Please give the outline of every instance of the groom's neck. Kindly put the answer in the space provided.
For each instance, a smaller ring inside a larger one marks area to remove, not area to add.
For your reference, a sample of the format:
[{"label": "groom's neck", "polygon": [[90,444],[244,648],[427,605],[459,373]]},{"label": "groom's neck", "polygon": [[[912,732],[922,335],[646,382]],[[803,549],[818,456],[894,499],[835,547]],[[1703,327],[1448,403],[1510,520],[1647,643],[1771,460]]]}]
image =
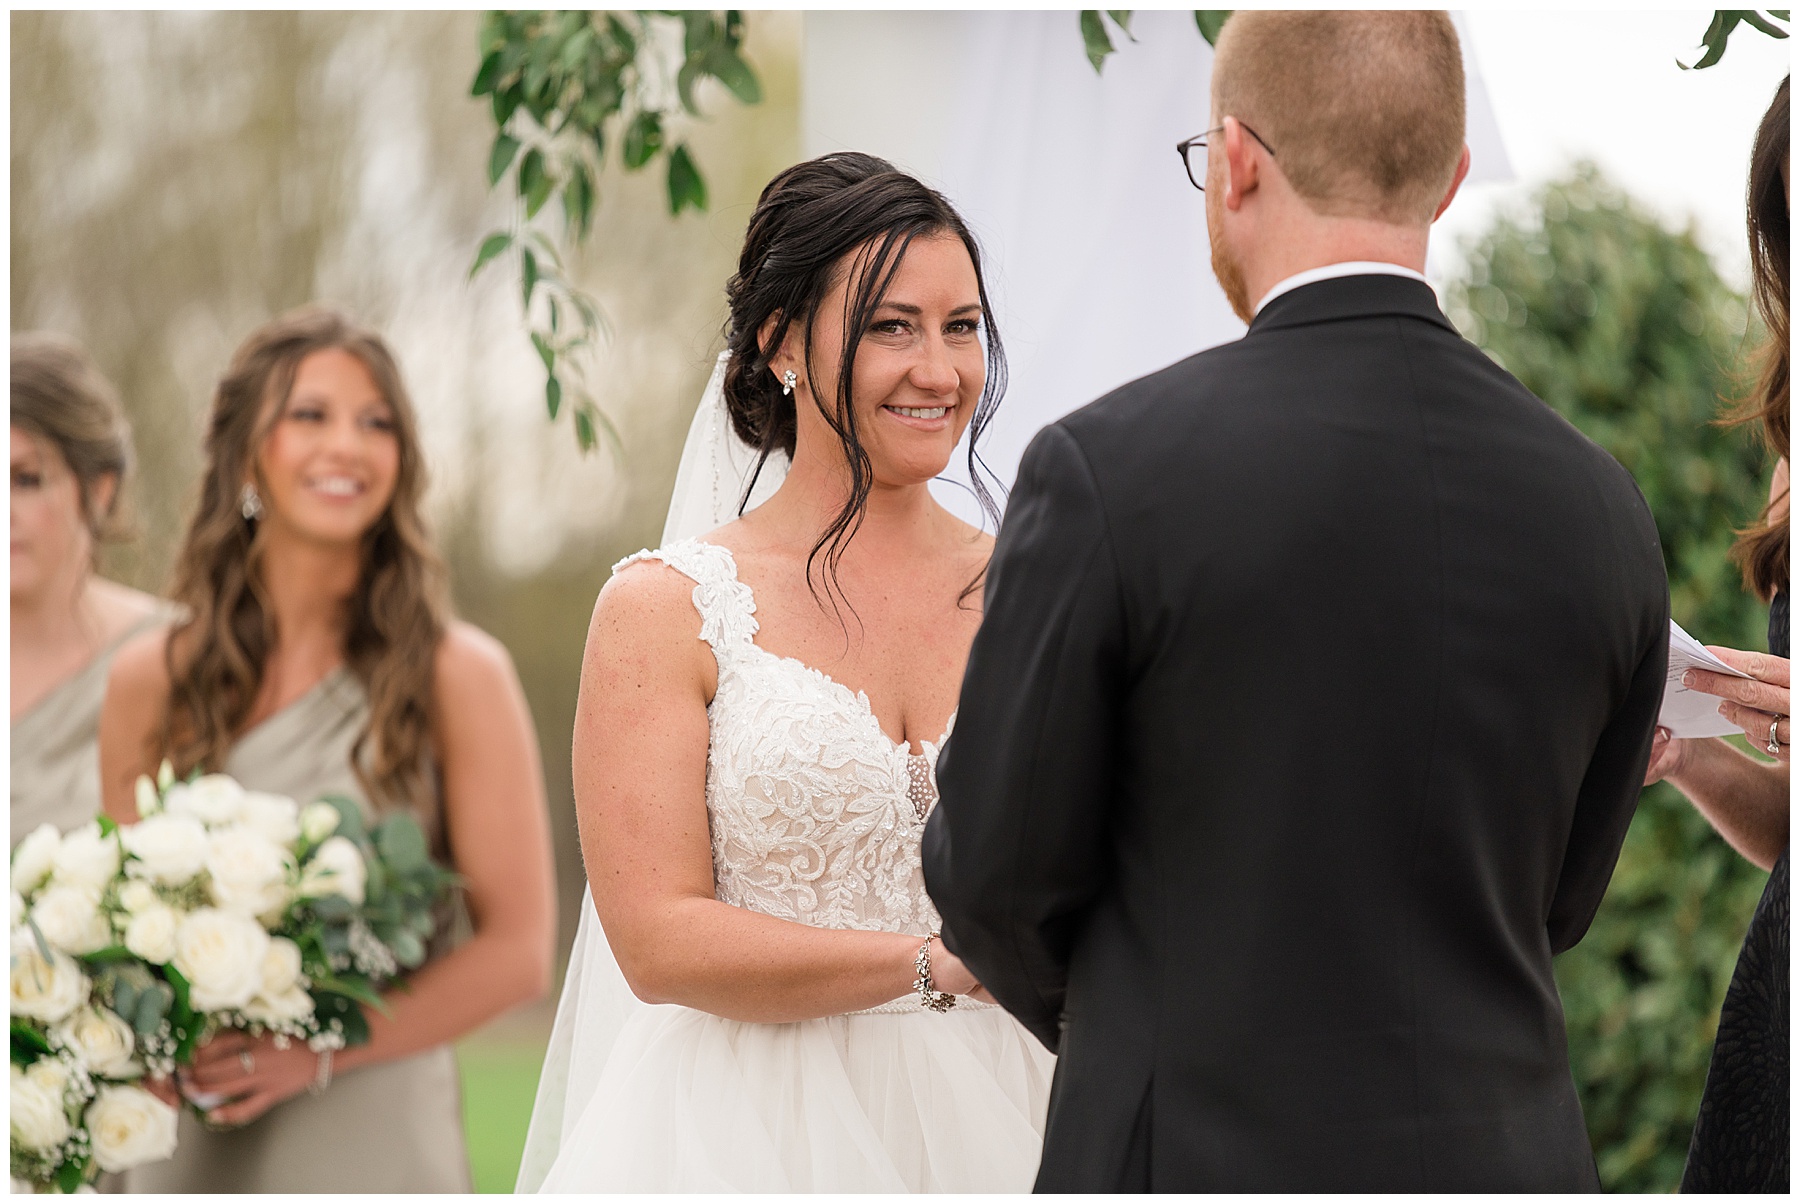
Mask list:
[{"label": "groom's neck", "polygon": [[1365,261],[1391,263],[1423,273],[1425,265],[1429,225],[1404,226],[1360,218],[1321,216],[1299,204],[1269,223],[1269,236],[1253,241],[1242,261],[1246,291],[1254,307],[1278,283],[1299,273],[1340,263]]}]

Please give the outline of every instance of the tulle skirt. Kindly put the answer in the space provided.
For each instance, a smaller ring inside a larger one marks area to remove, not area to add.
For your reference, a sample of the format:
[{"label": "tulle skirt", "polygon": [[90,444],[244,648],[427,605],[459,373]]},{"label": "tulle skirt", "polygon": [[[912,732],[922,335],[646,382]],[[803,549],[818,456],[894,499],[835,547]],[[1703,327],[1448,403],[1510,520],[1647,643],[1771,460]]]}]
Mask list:
[{"label": "tulle skirt", "polygon": [[642,1008],[623,1029],[596,1089],[544,1179],[542,1191],[1029,1191],[1035,1177],[1054,1058],[1001,1009],[960,1007],[942,1015],[923,1011],[857,1014],[785,1024],[738,1023],[685,1007]]}]

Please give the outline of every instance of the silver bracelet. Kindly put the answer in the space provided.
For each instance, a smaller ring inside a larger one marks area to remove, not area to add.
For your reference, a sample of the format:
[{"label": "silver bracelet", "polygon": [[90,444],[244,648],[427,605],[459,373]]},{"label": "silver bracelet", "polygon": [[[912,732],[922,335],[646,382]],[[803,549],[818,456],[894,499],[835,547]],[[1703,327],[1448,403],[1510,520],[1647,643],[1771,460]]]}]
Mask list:
[{"label": "silver bracelet", "polygon": [[313,1082],[307,1087],[307,1094],[314,1096],[322,1094],[330,1084],[332,1076],[333,1049],[327,1048],[318,1051],[316,1072]]},{"label": "silver bracelet", "polygon": [[931,976],[930,947],[932,939],[941,939],[939,934],[934,931],[920,948],[915,960],[916,978],[913,988],[919,993],[921,1007],[942,1014],[956,1005],[957,999],[955,995],[937,990]]}]

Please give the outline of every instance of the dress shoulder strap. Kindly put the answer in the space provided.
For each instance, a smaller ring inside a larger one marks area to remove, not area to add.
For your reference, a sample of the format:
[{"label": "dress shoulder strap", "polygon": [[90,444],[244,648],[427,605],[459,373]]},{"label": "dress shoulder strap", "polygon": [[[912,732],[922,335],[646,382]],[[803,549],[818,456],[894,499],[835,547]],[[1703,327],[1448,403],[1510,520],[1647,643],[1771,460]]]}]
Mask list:
[{"label": "dress shoulder strap", "polygon": [[759,629],[752,590],[739,580],[732,552],[722,546],[691,538],[674,542],[655,550],[644,550],[620,560],[611,571],[615,573],[640,560],[658,560],[695,581],[692,600],[702,622],[700,637],[712,647],[716,655],[751,641]]}]

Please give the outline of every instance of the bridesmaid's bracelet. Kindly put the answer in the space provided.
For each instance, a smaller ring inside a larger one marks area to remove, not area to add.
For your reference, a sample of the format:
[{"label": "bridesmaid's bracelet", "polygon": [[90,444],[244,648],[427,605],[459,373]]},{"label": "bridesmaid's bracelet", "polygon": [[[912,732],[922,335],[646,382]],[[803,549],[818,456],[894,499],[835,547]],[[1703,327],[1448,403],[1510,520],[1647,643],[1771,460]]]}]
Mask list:
[{"label": "bridesmaid's bracelet", "polygon": [[914,988],[919,994],[921,1007],[942,1014],[955,1006],[957,999],[955,995],[937,990],[931,976],[930,948],[932,939],[942,939],[934,931],[920,948],[915,960],[916,978]]},{"label": "bridesmaid's bracelet", "polygon": [[314,1096],[322,1094],[331,1083],[333,1050],[327,1048],[317,1052],[317,1067],[314,1080],[307,1088],[308,1094]]}]

